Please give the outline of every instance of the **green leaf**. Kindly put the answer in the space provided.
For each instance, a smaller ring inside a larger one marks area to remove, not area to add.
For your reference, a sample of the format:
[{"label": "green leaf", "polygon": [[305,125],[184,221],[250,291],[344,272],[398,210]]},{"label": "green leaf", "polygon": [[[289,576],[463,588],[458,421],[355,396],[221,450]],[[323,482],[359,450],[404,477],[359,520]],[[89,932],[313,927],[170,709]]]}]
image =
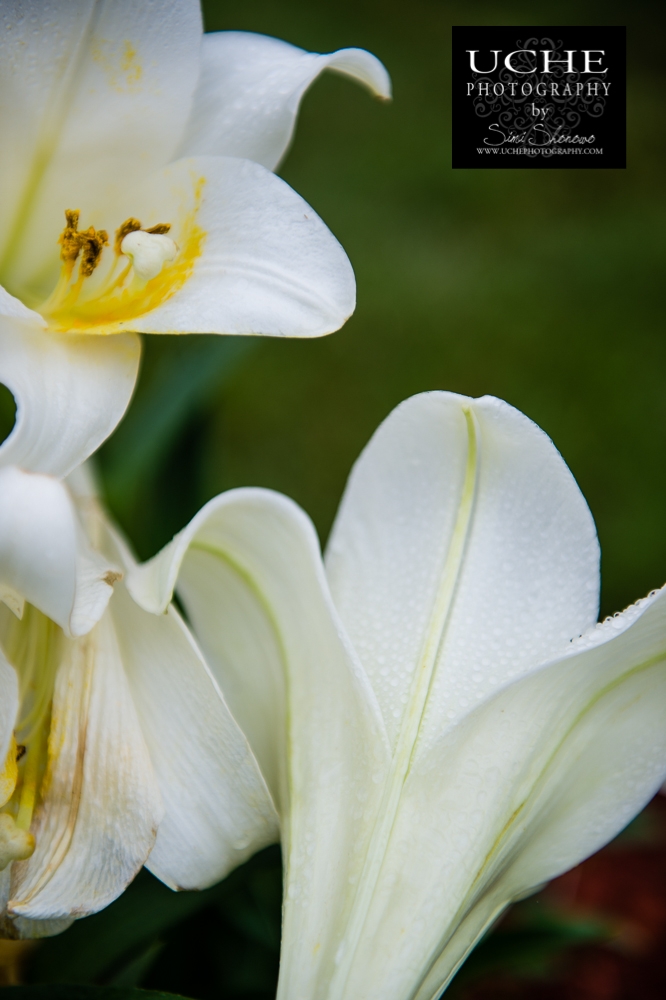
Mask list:
[{"label": "green leaf", "polygon": [[[128,977],[134,974],[138,983],[159,953],[161,936],[208,907],[221,908],[225,913],[238,914],[238,922],[246,924],[254,939],[269,941],[275,949],[279,948],[279,923],[281,888],[279,848],[273,847],[260,852],[216,886],[200,892],[173,892],[144,869],[118,900],[100,913],[75,922],[64,934],[44,940],[31,958],[28,971],[30,980],[49,983],[77,982],[82,983],[106,982],[118,985],[133,985]],[[271,926],[265,912],[275,913],[275,926]],[[249,925],[254,920],[254,934]]]},{"label": "green leaf", "polygon": [[110,985],[118,987],[135,987],[141,984],[165,945],[162,941],[156,940],[147,945],[140,953],[121,968],[110,980]]},{"label": "green leaf", "polygon": [[63,935],[46,940],[35,955],[30,967],[30,978],[48,982],[68,982],[91,983],[101,978],[126,956],[134,958],[137,950],[154,940],[158,934],[179,923],[211,903],[219,891],[219,886],[203,892],[175,893],[144,871],[116,902],[100,913],[77,922]]},{"label": "green leaf", "polygon": [[3,987],[3,1000],[187,1000],[175,994],[124,988],[57,984],[43,985]]}]

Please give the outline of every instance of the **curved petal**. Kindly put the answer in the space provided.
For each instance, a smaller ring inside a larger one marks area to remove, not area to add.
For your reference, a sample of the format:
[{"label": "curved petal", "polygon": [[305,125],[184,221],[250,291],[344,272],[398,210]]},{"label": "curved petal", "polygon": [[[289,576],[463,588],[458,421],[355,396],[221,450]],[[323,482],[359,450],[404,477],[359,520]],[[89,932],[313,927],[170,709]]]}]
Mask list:
[{"label": "curved petal", "polygon": [[[283,496],[262,490],[234,490],[211,501],[165,551],[128,574],[128,586],[135,599],[153,611],[164,605],[182,562],[183,600],[225,695],[233,697],[232,710],[243,701],[247,717],[256,701],[265,710],[265,688],[276,691],[275,656],[279,656],[286,698],[272,719],[264,715],[274,733],[272,752],[279,757],[280,810],[290,903],[287,918],[294,964],[308,969],[309,980],[291,996],[314,996],[320,959],[325,969],[335,958],[329,945],[348,911],[349,895],[344,892],[361,870],[388,763],[388,748],[380,714],[369,685],[342,633],[327,589],[317,539],[310,521],[297,506]],[[237,614],[251,606],[250,640]],[[312,944],[318,941],[323,945],[313,968]],[[261,630],[254,630],[254,621],[263,617]],[[227,572],[215,573],[218,564],[223,564]],[[254,748],[255,728],[248,735]]]},{"label": "curved petal", "polygon": [[[165,615],[153,616],[137,606],[122,586],[117,589],[110,611],[116,625],[125,670],[166,811],[146,867],[174,889],[200,889],[216,883],[259,849],[279,839],[278,817],[258,766],[246,738],[228,709],[218,686],[188,630],[172,606]],[[129,569],[133,563],[130,554],[119,548],[119,540],[111,537],[107,528],[107,541]]]},{"label": "curved petal", "polygon": [[112,584],[119,575],[116,567],[89,549],[66,487],[54,478],[29,473],[11,467],[0,469],[0,596],[20,618],[25,599],[59,625],[67,635],[82,635],[89,631],[102,615],[112,593]]},{"label": "curved petal", "polygon": [[37,845],[30,860],[13,864],[11,896],[8,913],[40,921],[86,915],[104,907],[120,894],[146,859],[152,847],[163,810],[155,777],[122,665],[122,659],[111,617],[105,615],[90,636],[76,641],[63,640],[55,688],[49,747],[49,766],[43,783],[47,793],[31,829]]},{"label": "curved petal", "polygon": [[[311,208],[285,182],[251,161],[220,157],[199,157],[177,161],[127,194],[126,201],[115,210],[118,219],[136,215],[146,227],[165,222],[171,224],[170,234],[180,250],[172,263],[166,263],[161,273],[135,294],[130,290],[130,304],[111,296],[103,311],[83,305],[61,319],[66,328],[105,334],[128,330],[147,333],[215,333],[307,337],[319,336],[337,330],[354,310],[355,286],[353,271],[344,250]],[[95,277],[102,284],[107,277],[102,267]]]},{"label": "curved petal", "polygon": [[419,743],[424,746],[496,687],[550,659],[597,619],[599,584],[599,549],[592,516],[569,470],[548,437],[523,414],[491,396],[476,400],[443,392],[419,394],[399,406],[380,427],[354,467],[329,542],[325,565],[337,608],[369,676],[394,742],[412,710],[426,713],[419,732]]},{"label": "curved petal", "polygon": [[203,40],[201,73],[190,116],[179,151],[181,156],[204,155],[234,156],[253,160],[274,171],[285,153],[291,140],[301,99],[312,82],[328,67],[365,84],[376,96],[387,99],[391,96],[390,78],[382,63],[367,51],[353,48],[322,55],[311,53],[274,38],[246,32],[226,31],[207,34]]},{"label": "curved petal", "polygon": [[0,136],[0,278],[15,294],[45,297],[58,271],[58,238],[65,209],[80,208],[98,225],[98,213],[130,184],[168,162],[180,141],[198,78],[201,36],[201,15],[198,0],[173,0],[168,5],[150,0],[3,0],[0,25]]},{"label": "curved petal", "polygon": [[118,424],[129,403],[137,376],[140,357],[140,341],[135,335],[129,334],[114,338],[96,338],[72,335],[62,336],[47,332],[29,324],[0,316],[0,379],[13,393],[17,405],[16,422],[13,431],[0,447],[0,466],[16,465],[27,471],[63,476],[93,453]]},{"label": "curved petal", "polygon": [[225,559],[195,546],[189,549],[181,567],[178,583],[179,597],[188,611],[189,620],[207,661],[224,690],[226,699],[234,716],[252,748],[274,802],[279,806],[285,802],[285,689],[282,651],[272,622],[250,581]]},{"label": "curved petal", "polygon": [[47,324],[43,317],[37,312],[25,306],[23,302],[12,295],[0,285],[0,322],[6,318],[10,320],[16,320],[38,328],[42,330],[46,329]]},{"label": "curved petal", "polygon": [[[569,655],[514,682],[489,698],[436,743],[410,770],[377,887],[352,959],[347,964],[344,995],[401,1000],[407,995],[426,1000],[438,995],[483,931],[512,900],[523,896],[593,853],[618,833],[651,798],[666,775],[666,591],[661,591],[572,644]],[[342,995],[342,978],[328,989],[331,1000]]]}]

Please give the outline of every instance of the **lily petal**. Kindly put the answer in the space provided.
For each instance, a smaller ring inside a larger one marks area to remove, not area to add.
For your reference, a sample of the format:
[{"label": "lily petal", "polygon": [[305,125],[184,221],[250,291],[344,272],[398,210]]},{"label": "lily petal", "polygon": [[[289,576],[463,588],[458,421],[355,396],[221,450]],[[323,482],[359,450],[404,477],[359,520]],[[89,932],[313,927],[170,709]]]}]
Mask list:
[{"label": "lily petal", "polygon": [[198,157],[177,161],[128,194],[125,202],[117,208],[118,219],[134,213],[148,226],[165,220],[172,224],[170,233],[180,250],[172,264],[166,263],[162,273],[146,286],[143,296],[127,317],[113,307],[90,322],[83,311],[80,329],[90,333],[113,333],[124,330],[149,333],[189,333],[264,334],[274,336],[313,337],[337,330],[355,308],[355,285],[353,271],[344,250],[316,214],[287,184],[254,162],[226,157]]},{"label": "lily petal", "polygon": [[[182,598],[231,708],[258,704],[263,715],[248,735],[260,761],[269,743],[256,737],[264,721],[274,734],[273,754],[278,757],[277,776],[285,858],[293,906],[288,913],[294,943],[312,933],[315,940],[328,940],[344,917],[349,898],[337,890],[363,868],[363,853],[388,761],[388,746],[379,710],[370,687],[341,630],[327,588],[316,535],[309,519],[288,499],[261,489],[234,490],[210,502],[171,544],[148,563],[128,574],[128,588],[138,602],[152,611],[164,606],[182,563]],[[250,638],[238,619],[238,607],[251,608],[250,627],[261,617],[263,625]],[[289,691],[288,723],[280,681],[274,673],[279,655],[285,689]],[[265,690],[280,694],[279,708],[270,718]],[[296,795],[290,800],[287,784],[287,769]],[[313,899],[326,899],[331,905],[314,907]],[[307,989],[295,995],[310,995]]]},{"label": "lily petal", "polygon": [[392,740],[397,740],[404,713],[419,697],[412,680],[426,672],[433,678],[419,740],[425,744],[496,687],[554,656],[597,619],[599,584],[599,548],[591,513],[569,470],[546,434],[520,412],[492,397],[474,400],[443,391],[418,395],[398,406],[379,428],[353,468],[329,543],[325,562],[335,604],[372,683]]},{"label": "lily petal", "polygon": [[[650,799],[666,776],[666,591],[662,590],[573,643],[568,655],[512,683],[480,705],[417,760],[406,781],[401,804],[381,870],[381,885],[368,908],[361,936],[347,939],[347,948],[359,947],[347,965],[344,995],[401,1000],[408,996],[423,1000],[438,996],[482,933],[507,905],[586,858],[617,834]],[[341,997],[342,978],[323,996]]]},{"label": "lily petal", "polygon": [[37,312],[25,306],[21,300],[13,296],[0,285],[0,317],[16,320],[29,324],[43,330],[47,325],[43,317]]},{"label": "lily petal", "polygon": [[49,767],[45,779],[46,795],[32,828],[37,846],[30,860],[13,864],[11,897],[8,913],[38,920],[83,916],[105,907],[123,890],[149,855],[163,811],[156,782],[123,668],[111,617],[106,615],[88,637],[74,641],[62,640],[61,660],[56,678],[49,746]]},{"label": "lily petal", "polygon": [[17,404],[16,423],[10,435],[0,446],[0,466],[16,465],[27,471],[63,476],[94,452],[120,421],[129,403],[137,376],[140,357],[140,340],[132,334],[111,338],[94,338],[74,335],[60,336],[0,315],[0,380],[12,391]]},{"label": "lily petal", "polygon": [[[14,467],[0,468],[0,596],[19,616],[22,612],[21,598],[27,600],[59,625],[67,635],[81,635],[89,631],[102,615],[112,593],[112,583],[119,575],[116,567],[90,550],[84,538],[69,494],[65,486],[55,478],[24,472]],[[5,595],[4,588],[9,588],[9,594]]]},{"label": "lily petal", "polygon": [[367,51],[354,48],[323,55],[311,53],[279,40],[254,33],[228,31],[206,34],[203,40],[201,74],[190,117],[180,149],[180,156],[205,155],[234,156],[253,160],[270,170],[275,170],[291,142],[301,98],[312,83],[325,69],[332,69],[364,84],[377,96],[387,100],[391,95],[390,77],[382,63]]},{"label": "lily petal", "polygon": [[[174,889],[201,889],[215,883],[259,849],[279,839],[278,819],[270,795],[248,742],[228,708],[218,686],[183,621],[172,606],[165,615],[154,616],[139,608],[122,585],[116,592],[111,609],[121,647],[125,669],[166,811],[146,867]],[[119,538],[108,539],[129,569],[134,561],[126,550],[121,554]]]},{"label": "lily petal", "polygon": [[202,14],[197,0],[174,0],[167,5],[151,0],[7,0],[3,2],[0,38],[0,132],[2,139],[0,150],[0,279],[22,297],[47,295],[58,273],[58,236],[63,227],[63,210],[85,206],[93,212],[89,222],[98,226],[98,213],[132,182],[169,162],[181,137],[198,77]]}]

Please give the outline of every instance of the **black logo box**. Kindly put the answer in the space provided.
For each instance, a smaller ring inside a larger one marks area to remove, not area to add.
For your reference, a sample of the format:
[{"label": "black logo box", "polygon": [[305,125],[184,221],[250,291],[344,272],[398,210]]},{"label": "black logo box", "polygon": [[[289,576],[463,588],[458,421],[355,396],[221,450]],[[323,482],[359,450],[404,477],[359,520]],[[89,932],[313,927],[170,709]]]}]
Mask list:
[{"label": "black logo box", "polygon": [[626,28],[615,26],[455,26],[452,31],[452,168],[504,169],[509,168],[626,168]]}]

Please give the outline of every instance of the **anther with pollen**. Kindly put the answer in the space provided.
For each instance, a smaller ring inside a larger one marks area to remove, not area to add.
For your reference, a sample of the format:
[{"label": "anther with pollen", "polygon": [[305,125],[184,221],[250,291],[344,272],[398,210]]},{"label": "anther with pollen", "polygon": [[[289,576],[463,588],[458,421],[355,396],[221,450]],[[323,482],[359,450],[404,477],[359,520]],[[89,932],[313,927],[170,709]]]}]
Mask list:
[{"label": "anther with pollen", "polygon": [[58,242],[61,246],[60,258],[66,265],[69,264],[71,269],[79,254],[81,249],[80,235],[78,232],[78,224],[81,213],[77,210],[65,210],[66,226],[59,238]]},{"label": "anther with pollen", "polygon": [[108,245],[108,233],[104,230],[97,230],[92,226],[82,232],[78,231],[78,224],[80,216],[79,210],[66,210],[65,215],[67,224],[60,236],[58,241],[61,246],[61,258],[69,275],[72,271],[75,262],[81,254],[80,277],[89,277],[95,269],[101,256],[103,247]]}]

